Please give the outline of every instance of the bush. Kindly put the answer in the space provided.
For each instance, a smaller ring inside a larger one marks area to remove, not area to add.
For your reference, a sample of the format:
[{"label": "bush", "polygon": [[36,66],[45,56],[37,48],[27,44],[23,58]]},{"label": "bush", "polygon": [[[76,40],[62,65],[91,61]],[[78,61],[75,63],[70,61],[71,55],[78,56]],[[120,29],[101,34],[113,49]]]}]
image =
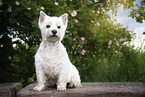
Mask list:
[{"label": "bush", "polygon": [[[34,63],[34,56],[42,40],[40,31],[38,27],[38,20],[40,11],[43,11],[47,14],[51,16],[59,16],[65,13],[69,15],[68,19],[69,19],[68,25],[65,37],[62,41],[68,52],[71,61],[78,69],[80,73],[82,81],[97,81],[101,82],[112,81],[145,81],[145,73],[144,69],[145,67],[143,58],[145,57],[145,53],[137,50],[132,49],[132,47],[125,46],[124,43],[131,41],[132,37],[132,32],[127,30],[127,28],[120,24],[114,23],[115,20],[110,17],[107,12],[111,9],[114,13],[120,4],[123,4],[125,8],[129,8],[133,7],[133,0],[127,3],[122,2],[118,3],[120,1],[118,0],[114,2],[109,2],[101,0],[96,0],[99,2],[95,2],[94,0],[77,0],[66,0],[62,1],[54,0],[43,0],[43,2],[40,0],[3,0],[1,19],[2,18],[1,24],[4,23],[1,27],[2,28],[0,37],[1,41],[0,43],[1,53],[1,69],[0,82],[6,82],[21,81],[24,86],[33,82],[36,82],[36,79]],[[18,41],[11,41],[10,34],[14,38],[20,38],[24,42]],[[3,41],[5,34],[8,38],[8,41]],[[130,3],[130,6],[126,5]],[[142,19],[141,16],[138,18]],[[12,46],[15,45],[15,47]]]}]

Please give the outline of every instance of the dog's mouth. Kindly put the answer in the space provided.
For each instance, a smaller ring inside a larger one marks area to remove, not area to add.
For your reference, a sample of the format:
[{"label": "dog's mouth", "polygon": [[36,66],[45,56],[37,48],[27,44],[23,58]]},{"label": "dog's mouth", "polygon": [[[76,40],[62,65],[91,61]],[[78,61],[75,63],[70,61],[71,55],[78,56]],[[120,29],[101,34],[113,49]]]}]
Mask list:
[{"label": "dog's mouth", "polygon": [[48,39],[48,41],[52,41],[53,42],[58,41],[58,36],[54,35],[50,36]]},{"label": "dog's mouth", "polygon": [[57,36],[56,35],[52,35],[51,37],[50,35],[50,39],[52,37],[56,37],[57,39]]}]

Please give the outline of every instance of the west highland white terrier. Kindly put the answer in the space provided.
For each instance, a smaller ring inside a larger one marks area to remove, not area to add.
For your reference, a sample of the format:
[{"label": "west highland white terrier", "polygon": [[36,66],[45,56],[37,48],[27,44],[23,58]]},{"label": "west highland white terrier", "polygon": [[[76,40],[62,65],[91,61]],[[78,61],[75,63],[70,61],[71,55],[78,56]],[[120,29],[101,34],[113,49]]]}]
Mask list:
[{"label": "west highland white terrier", "polygon": [[66,90],[67,83],[71,83],[69,85],[69,87],[81,87],[81,82],[78,70],[76,68],[70,61],[67,53],[65,48],[61,42],[64,36],[66,28],[67,28],[68,18],[67,20],[68,15],[66,14],[64,14],[59,17],[52,17],[48,16],[42,11],[40,11],[39,23],[38,24],[41,31],[42,37],[42,41],[38,50],[35,56],[35,64],[37,80],[38,83],[37,84],[34,88],[34,90],[39,91],[43,90],[48,86],[52,86],[57,85],[57,91],[66,91]]}]

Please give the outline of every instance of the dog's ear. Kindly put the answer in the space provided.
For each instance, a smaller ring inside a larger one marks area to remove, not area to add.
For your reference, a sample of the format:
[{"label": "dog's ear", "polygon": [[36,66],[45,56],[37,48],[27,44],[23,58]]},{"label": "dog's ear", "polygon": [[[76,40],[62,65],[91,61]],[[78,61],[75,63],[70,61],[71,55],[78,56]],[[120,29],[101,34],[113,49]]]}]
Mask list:
[{"label": "dog's ear", "polygon": [[64,26],[65,25],[67,25],[68,19],[68,14],[64,14],[59,17],[62,18]]},{"label": "dog's ear", "polygon": [[42,11],[40,11],[40,13],[39,22],[42,23],[44,21],[45,17],[46,16],[48,16]]}]

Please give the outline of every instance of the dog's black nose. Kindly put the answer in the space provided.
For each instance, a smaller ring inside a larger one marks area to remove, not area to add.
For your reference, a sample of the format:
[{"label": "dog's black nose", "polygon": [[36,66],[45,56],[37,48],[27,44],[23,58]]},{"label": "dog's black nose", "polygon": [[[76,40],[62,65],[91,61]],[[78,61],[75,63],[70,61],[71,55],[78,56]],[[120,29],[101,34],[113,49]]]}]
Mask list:
[{"label": "dog's black nose", "polygon": [[52,30],[52,32],[54,35],[58,32],[56,30]]}]

